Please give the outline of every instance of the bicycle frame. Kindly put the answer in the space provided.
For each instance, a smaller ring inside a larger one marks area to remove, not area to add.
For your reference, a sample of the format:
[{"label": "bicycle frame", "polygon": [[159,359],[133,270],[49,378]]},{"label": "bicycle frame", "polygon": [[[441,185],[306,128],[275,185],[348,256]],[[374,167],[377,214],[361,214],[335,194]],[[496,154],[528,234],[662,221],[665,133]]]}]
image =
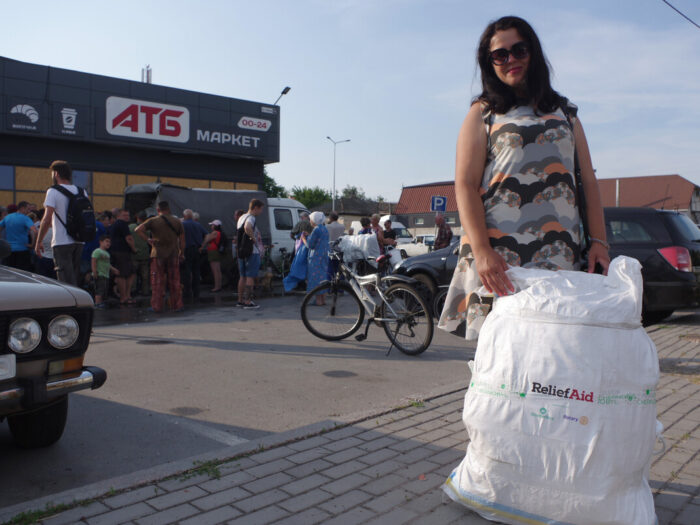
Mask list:
[{"label": "bicycle frame", "polygon": [[336,283],[340,281],[340,275],[342,274],[362,304],[365,309],[366,314],[371,317],[369,320],[378,322],[395,320],[395,317],[391,319],[376,318],[375,316],[381,303],[376,301],[369,292],[370,286],[374,286],[382,302],[388,307],[392,314],[397,315],[391,306],[383,292],[389,285],[389,281],[402,282],[409,284],[418,282],[413,278],[401,275],[392,275],[382,276],[378,273],[365,276],[361,276],[356,273],[347,265],[343,262],[342,255],[332,251],[329,255],[336,258],[340,261],[339,268],[337,273],[333,280]]}]

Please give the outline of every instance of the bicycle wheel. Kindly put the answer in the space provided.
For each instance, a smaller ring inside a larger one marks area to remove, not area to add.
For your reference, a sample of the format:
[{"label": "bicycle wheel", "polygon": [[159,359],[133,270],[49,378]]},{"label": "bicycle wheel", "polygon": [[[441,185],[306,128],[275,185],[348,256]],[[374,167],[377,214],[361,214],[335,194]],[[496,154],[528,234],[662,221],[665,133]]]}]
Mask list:
[{"label": "bicycle wheel", "polygon": [[[339,283],[325,282],[311,290],[305,297],[301,306],[301,317],[306,328],[317,337],[327,340],[341,340],[353,334],[361,325],[364,319],[364,307],[348,283]],[[325,294],[325,305],[316,306],[316,295],[320,293]]]},{"label": "bicycle wheel", "polygon": [[421,296],[410,287],[404,284],[394,284],[385,291],[387,302],[381,305],[381,318],[390,320],[383,322],[384,329],[388,338],[399,350],[408,355],[416,355],[428,348],[433,336],[433,321],[428,308]]}]

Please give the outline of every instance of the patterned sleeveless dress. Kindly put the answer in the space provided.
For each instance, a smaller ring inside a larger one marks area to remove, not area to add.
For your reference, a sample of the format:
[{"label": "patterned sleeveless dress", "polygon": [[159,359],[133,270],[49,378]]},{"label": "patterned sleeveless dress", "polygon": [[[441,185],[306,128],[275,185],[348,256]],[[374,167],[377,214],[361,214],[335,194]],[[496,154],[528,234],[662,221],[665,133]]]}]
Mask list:
[{"label": "patterned sleeveless dress", "polygon": [[[580,266],[580,219],[576,201],[574,175],[574,135],[565,114],[560,108],[549,114],[537,115],[531,106],[518,106],[503,114],[483,114],[488,136],[488,152],[480,192],[485,211],[486,225],[491,245],[509,265],[556,270],[578,270]],[[473,292],[481,286],[475,267],[469,240],[463,235],[461,244],[460,255],[439,323],[439,327],[452,332],[465,333],[467,339],[475,340],[493,299],[479,297]],[[567,111],[575,117],[577,108],[570,104]]]}]

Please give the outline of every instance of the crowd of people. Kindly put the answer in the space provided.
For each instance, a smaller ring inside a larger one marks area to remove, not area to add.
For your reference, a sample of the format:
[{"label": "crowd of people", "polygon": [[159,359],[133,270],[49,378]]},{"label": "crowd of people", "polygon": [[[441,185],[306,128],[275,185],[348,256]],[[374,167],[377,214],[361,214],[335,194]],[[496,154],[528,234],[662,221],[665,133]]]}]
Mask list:
[{"label": "crowd of people", "polygon": [[[42,207],[25,201],[0,208],[0,236],[10,244],[11,253],[2,264],[33,272],[87,289],[93,294],[97,308],[104,308],[109,302],[127,306],[136,303],[135,296],[150,297],[151,309],[159,313],[167,307],[173,311],[182,311],[185,303],[198,299],[204,281],[211,282],[211,292],[220,292],[228,286],[238,292],[237,306],[248,309],[260,307],[253,301],[253,291],[260,278],[261,265],[266,250],[255,220],[265,207],[262,201],[253,198],[247,210],[235,210],[237,233],[231,240],[227,237],[218,218],[206,227],[199,222],[199,213],[190,209],[184,210],[181,218],[173,216],[167,202],[158,202],[157,215],[151,216],[144,210],[132,217],[129,209],[117,208],[96,213],[94,219],[95,237],[84,242],[70,236],[67,223],[70,196],[85,191],[72,183],[72,169],[66,161],[55,161],[50,168],[52,186],[47,190]],[[329,245],[347,232],[334,211],[327,217],[320,211],[302,214],[290,234],[295,243],[292,273],[296,272],[293,287],[306,285],[308,291],[337,272],[337,266],[328,257]],[[376,234],[381,254],[389,246],[396,246],[396,233],[388,220],[380,227],[380,216],[375,214],[361,220],[362,228],[357,234]],[[316,302],[323,305],[323,296],[318,296]]]}]

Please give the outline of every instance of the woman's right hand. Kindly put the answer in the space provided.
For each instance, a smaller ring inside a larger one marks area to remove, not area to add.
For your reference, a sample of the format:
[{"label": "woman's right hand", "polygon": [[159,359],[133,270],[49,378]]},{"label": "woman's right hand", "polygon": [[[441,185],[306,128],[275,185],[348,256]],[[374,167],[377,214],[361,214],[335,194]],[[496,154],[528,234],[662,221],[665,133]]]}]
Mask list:
[{"label": "woman's right hand", "polygon": [[504,296],[513,292],[514,288],[506,273],[508,266],[503,257],[489,246],[478,254],[474,253],[477,272],[485,288],[490,292],[500,296]]}]

